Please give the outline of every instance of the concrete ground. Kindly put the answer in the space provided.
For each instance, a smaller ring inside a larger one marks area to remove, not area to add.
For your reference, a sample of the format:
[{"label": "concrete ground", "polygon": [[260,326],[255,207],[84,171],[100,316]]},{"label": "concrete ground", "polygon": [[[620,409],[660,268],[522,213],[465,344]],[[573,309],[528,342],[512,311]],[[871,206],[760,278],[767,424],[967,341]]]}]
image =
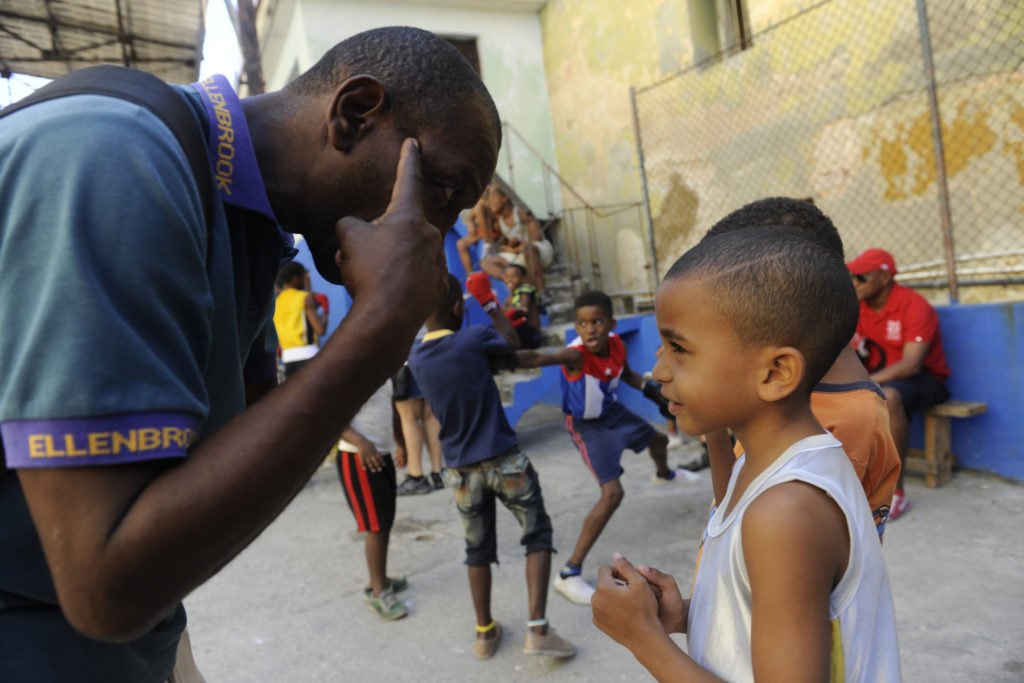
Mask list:
[{"label": "concrete ground", "polygon": [[[493,612],[506,628],[502,645],[493,659],[481,662],[473,657],[474,622],[463,560],[462,531],[450,491],[399,499],[388,574],[409,576],[410,588],[401,595],[412,613],[397,623],[381,620],[363,604],[360,593],[367,580],[362,543],[332,468],[321,468],[284,514],[230,565],[186,600],[195,657],[208,682],[403,681],[630,681],[650,678],[630,654],[591,625],[590,608],[575,606],[551,590],[548,613],[551,624],[579,648],[575,659],[561,661],[522,655],[526,610],[524,563],[518,543],[518,526],[510,513],[498,511],[500,566],[494,569]],[[884,547],[896,604],[905,681],[1024,681],[1024,486],[975,472],[959,471],[945,488],[927,489],[919,479],[907,478],[912,511],[887,529]],[[709,479],[691,491],[650,483],[653,467],[647,455],[627,454],[623,459],[626,499],[589,556],[583,575],[592,582],[613,551],[675,574],[682,586],[691,581],[697,543],[711,495]],[[561,554],[553,558],[555,567],[570,553],[583,517],[596,499],[597,489],[563,429],[560,410],[539,405],[525,415],[517,426],[521,444],[538,470]],[[669,454],[686,458],[693,445]]]}]

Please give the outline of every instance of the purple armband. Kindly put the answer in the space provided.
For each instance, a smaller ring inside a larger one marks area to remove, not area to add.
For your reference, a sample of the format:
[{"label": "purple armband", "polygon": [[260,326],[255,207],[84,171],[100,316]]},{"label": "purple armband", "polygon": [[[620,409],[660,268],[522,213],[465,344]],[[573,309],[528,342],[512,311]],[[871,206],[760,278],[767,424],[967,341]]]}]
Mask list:
[{"label": "purple armband", "polygon": [[195,441],[201,421],[197,416],[178,413],[137,413],[112,416],[63,419],[17,420],[2,423],[0,430],[8,469],[42,467],[86,466],[129,463],[162,458],[180,458],[185,456],[190,445]]}]

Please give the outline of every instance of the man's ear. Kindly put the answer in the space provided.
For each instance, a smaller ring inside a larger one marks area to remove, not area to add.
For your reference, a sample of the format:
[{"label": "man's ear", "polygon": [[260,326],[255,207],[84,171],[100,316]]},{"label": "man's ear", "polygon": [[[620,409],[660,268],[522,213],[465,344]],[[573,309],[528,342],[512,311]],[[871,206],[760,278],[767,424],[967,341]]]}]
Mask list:
[{"label": "man's ear", "polygon": [[800,387],[806,374],[806,360],[800,351],[793,347],[768,347],[764,352],[761,376],[757,387],[759,396],[762,400],[771,402],[781,400],[789,396]]},{"label": "man's ear", "polygon": [[387,106],[386,94],[382,85],[376,78],[368,75],[356,75],[343,82],[333,96],[327,115],[327,126],[329,142],[333,148],[348,153],[359,139],[372,131],[378,120],[386,112]]}]

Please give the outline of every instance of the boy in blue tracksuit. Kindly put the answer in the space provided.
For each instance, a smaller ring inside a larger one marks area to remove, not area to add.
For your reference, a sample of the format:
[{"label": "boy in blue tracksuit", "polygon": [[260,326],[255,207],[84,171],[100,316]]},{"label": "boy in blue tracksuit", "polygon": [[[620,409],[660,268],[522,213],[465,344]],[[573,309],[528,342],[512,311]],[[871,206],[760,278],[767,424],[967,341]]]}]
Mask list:
[{"label": "boy in blue tracksuit", "polygon": [[595,589],[581,577],[582,562],[623,498],[621,457],[624,448],[639,452],[647,448],[655,465],[654,484],[690,485],[700,480],[699,476],[682,468],[670,469],[667,463],[667,437],[653,428],[647,421],[629,411],[618,401],[617,390],[620,380],[639,390],[661,408],[664,402],[657,382],[646,380],[628,366],[624,342],[614,333],[615,323],[610,297],[599,291],[587,291],[575,300],[577,338],[564,348],[547,352],[521,350],[516,354],[519,367],[562,365],[562,390],[565,425],[583,459],[600,486],[601,496],[585,519],[573,553],[554,581],[554,588],[573,603],[588,605]]}]

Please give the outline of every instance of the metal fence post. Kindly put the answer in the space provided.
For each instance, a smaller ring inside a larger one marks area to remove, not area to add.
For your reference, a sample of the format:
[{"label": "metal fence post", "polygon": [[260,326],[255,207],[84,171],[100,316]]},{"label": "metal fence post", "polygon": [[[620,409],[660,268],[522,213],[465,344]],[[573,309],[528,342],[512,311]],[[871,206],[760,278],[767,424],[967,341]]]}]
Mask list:
[{"label": "metal fence post", "polygon": [[928,94],[935,161],[945,257],[948,281],[950,303],[954,304],[958,302],[958,287],[951,219],[951,213],[944,148],[931,42],[928,20],[926,0],[916,0],[920,37]]},{"label": "metal fence post", "polygon": [[640,129],[635,87],[630,86],[630,93],[634,130],[635,134],[640,175],[642,187],[643,214],[648,241],[650,265],[650,271],[651,293],[655,292],[657,288],[659,279],[655,241],[648,194],[648,188]]}]

